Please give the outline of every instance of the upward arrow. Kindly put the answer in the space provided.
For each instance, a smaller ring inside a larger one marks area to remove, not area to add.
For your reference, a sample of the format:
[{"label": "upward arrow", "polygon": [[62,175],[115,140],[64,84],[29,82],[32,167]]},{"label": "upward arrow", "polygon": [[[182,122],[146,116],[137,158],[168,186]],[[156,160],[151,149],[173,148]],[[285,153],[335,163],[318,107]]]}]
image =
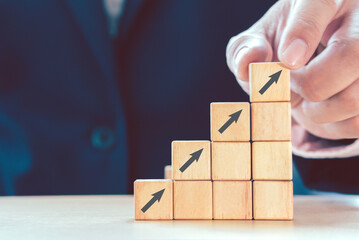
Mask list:
[{"label": "upward arrow", "polygon": [[277,84],[278,81],[281,74],[282,70],[279,71],[269,76],[270,78],[270,79],[260,90],[259,92],[262,96],[270,86],[275,82]]},{"label": "upward arrow", "polygon": [[241,114],[242,110],[242,109],[228,116],[231,118],[218,130],[221,134],[234,122],[237,123],[238,120]]},{"label": "upward arrow", "polygon": [[198,161],[199,159],[203,150],[203,148],[199,150],[191,154],[190,153],[191,157],[189,160],[186,161],[186,162],[180,169],[181,172],[183,172],[195,161],[199,162]]},{"label": "upward arrow", "polygon": [[151,195],[153,196],[151,200],[140,210],[144,213],[157,201],[160,202],[160,201],[165,190],[166,189],[163,189]]}]

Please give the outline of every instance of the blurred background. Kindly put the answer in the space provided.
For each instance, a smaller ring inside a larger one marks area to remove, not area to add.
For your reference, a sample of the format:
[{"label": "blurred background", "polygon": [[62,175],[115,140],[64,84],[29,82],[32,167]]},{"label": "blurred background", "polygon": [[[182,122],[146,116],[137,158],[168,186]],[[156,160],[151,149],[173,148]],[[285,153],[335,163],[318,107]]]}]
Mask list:
[{"label": "blurred background", "polygon": [[[248,97],[242,90],[226,66],[225,49],[230,38],[248,28],[260,18],[275,1],[254,0],[245,2],[236,0],[76,0],[24,0],[10,1],[2,0],[0,4],[0,195],[75,194],[107,194],[132,193],[132,182],[138,178],[163,178],[163,167],[171,162],[171,140],[209,140],[209,106],[211,102],[232,101],[249,101]],[[298,171],[294,168],[294,194],[310,194],[303,184]]]}]

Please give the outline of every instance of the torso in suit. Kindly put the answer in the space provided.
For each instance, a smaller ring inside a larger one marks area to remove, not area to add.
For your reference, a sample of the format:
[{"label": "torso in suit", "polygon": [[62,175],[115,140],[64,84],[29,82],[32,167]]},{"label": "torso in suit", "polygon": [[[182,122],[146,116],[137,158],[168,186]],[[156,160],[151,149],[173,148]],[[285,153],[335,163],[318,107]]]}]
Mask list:
[{"label": "torso in suit", "polygon": [[164,165],[170,164],[170,142],[175,139],[209,139],[209,103],[215,101],[248,101],[248,97],[240,88],[227,68],[225,58],[225,47],[230,37],[246,29],[264,13],[273,2],[269,1],[252,1],[245,4],[241,1],[177,1],[155,0],[147,1],[127,0],[119,28],[118,39],[110,39],[101,0],[54,0],[12,1],[0,0],[0,8],[0,127],[0,195],[25,194],[91,194],[124,193],[132,191],[132,183],[135,178],[162,178]]}]

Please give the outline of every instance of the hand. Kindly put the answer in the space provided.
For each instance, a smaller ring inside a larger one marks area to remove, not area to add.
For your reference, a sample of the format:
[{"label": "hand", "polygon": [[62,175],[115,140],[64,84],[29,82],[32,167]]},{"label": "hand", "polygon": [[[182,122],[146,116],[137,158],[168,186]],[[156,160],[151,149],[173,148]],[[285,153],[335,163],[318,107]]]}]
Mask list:
[{"label": "hand", "polygon": [[281,61],[285,66],[293,70],[291,74],[292,106],[292,116],[297,122],[311,133],[319,137],[331,139],[358,138],[359,134],[359,0],[282,0],[274,4],[262,18],[249,29],[230,39],[227,48],[227,64],[243,88],[248,91],[248,67],[251,62]]}]

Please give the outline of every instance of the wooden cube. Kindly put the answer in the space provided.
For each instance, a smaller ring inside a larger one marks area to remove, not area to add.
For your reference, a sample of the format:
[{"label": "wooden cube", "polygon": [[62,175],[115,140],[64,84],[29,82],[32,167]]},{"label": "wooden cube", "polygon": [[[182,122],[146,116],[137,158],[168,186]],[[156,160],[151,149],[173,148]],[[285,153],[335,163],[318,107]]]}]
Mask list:
[{"label": "wooden cube", "polygon": [[249,103],[245,102],[233,102],[231,103],[211,103],[210,107],[211,119],[211,141],[250,141],[250,107]]},{"label": "wooden cube", "polygon": [[213,181],[213,215],[214,219],[252,219],[252,181]]},{"label": "wooden cube", "polygon": [[212,142],[212,180],[251,180],[251,147],[249,142]]},{"label": "wooden cube", "polygon": [[279,63],[275,62],[268,62],[264,63],[251,63],[249,66],[250,90],[250,102],[265,102],[286,101],[290,101],[290,71]]},{"label": "wooden cube", "polygon": [[292,180],[292,146],[291,142],[253,142],[252,147],[252,164],[253,180]]},{"label": "wooden cube", "polygon": [[174,181],[174,219],[212,219],[212,181]]},{"label": "wooden cube", "polygon": [[252,137],[253,141],[291,141],[291,107],[289,102],[273,102],[271,103],[252,103],[251,106]]},{"label": "wooden cube", "polygon": [[293,185],[292,181],[253,181],[253,215],[255,220],[293,220]]},{"label": "wooden cube", "polygon": [[211,160],[210,141],[172,141],[172,179],[177,180],[211,180]]},{"label": "wooden cube", "polygon": [[162,180],[136,180],[134,183],[135,214],[135,220],[169,220],[173,219],[173,184],[172,180]]},{"label": "wooden cube", "polygon": [[165,165],[164,172],[164,179],[172,179],[172,167],[171,165],[167,165],[166,167]]}]

